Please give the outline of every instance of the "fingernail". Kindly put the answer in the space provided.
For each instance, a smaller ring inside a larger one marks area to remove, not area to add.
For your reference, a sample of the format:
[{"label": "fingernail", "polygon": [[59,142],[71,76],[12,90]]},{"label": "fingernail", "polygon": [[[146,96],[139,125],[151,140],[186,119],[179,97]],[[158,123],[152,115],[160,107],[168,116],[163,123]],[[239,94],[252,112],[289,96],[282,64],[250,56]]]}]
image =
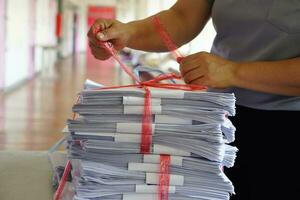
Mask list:
[{"label": "fingernail", "polygon": [[97,39],[102,40],[104,39],[104,34],[100,32],[100,33],[97,34]]}]

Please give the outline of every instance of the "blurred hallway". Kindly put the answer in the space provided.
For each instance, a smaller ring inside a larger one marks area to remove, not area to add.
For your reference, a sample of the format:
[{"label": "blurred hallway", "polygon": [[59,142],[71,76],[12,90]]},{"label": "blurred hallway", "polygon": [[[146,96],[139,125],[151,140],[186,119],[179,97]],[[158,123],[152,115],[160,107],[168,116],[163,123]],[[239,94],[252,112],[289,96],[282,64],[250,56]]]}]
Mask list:
[{"label": "blurred hallway", "polygon": [[78,54],[78,55],[64,59],[58,62],[54,68],[45,69],[41,74],[32,80],[24,84],[20,87],[4,95],[0,95],[0,149],[44,150],[46,150],[62,137],[61,130],[64,128],[67,118],[71,116],[71,108],[76,98],[76,94],[82,90],[83,84],[86,78],[107,85],[116,85],[123,79],[119,77],[118,67],[117,69],[112,61],[98,61],[92,58],[85,61],[86,54]]}]

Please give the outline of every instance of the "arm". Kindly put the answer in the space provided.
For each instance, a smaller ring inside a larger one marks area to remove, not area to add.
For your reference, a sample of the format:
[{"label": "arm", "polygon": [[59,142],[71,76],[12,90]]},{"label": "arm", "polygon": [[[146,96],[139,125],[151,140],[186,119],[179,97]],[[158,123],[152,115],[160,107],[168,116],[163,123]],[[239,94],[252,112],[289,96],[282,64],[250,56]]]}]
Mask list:
[{"label": "arm", "polygon": [[233,82],[233,84],[237,87],[245,88],[265,92],[275,93],[278,94],[296,96],[300,96],[300,58],[294,58],[296,59],[282,60],[283,61],[263,62],[241,63],[239,68],[237,66]]},{"label": "arm", "polygon": [[[106,59],[111,56],[103,49],[97,45],[98,40],[111,42],[118,51],[126,46],[131,48],[148,51],[165,51],[167,50],[160,37],[154,27],[151,17],[145,19],[124,24],[116,20],[106,20],[98,19],[91,28],[88,34],[91,49],[94,56],[99,59]],[[211,3],[207,0],[178,0],[175,5],[168,9],[157,14],[161,20],[162,23],[176,44],[180,46],[191,40],[198,35],[205,25],[210,17],[211,9]],[[95,36],[94,32],[99,29],[103,30]]]},{"label": "arm", "polygon": [[[211,6],[208,0],[178,0],[176,4],[168,10],[161,12],[157,14],[161,20],[162,23],[176,44],[180,46],[190,41],[198,35],[204,27],[210,17],[211,11]],[[167,50],[161,39],[159,35],[155,29],[151,17],[150,17],[143,20],[132,22],[127,25],[132,28],[133,32],[131,39],[129,41],[128,46],[132,48],[150,51],[165,51]]]},{"label": "arm", "polygon": [[181,68],[181,72],[186,82],[190,84],[194,84],[205,85],[209,87],[217,88],[238,87],[263,92],[292,96],[300,96],[300,57],[286,60],[265,62],[237,62],[229,61],[217,56],[207,53],[197,53],[186,58],[182,61]]}]

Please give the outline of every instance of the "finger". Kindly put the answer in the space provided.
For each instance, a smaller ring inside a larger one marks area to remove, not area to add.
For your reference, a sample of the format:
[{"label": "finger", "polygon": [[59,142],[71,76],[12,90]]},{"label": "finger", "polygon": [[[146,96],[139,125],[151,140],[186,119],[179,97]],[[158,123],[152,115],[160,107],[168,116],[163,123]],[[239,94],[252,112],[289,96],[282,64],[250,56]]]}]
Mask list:
[{"label": "finger", "polygon": [[102,49],[91,47],[92,52],[98,56],[104,57],[108,57],[109,56],[110,57],[111,55],[106,49]]},{"label": "finger", "polygon": [[102,60],[106,60],[111,57],[111,55],[107,53],[103,52],[100,52],[96,50],[93,49],[91,50],[93,55],[96,59]]},{"label": "finger", "polygon": [[204,76],[205,76],[204,70],[200,69],[202,68],[199,68],[195,69],[187,73],[186,74],[183,78],[184,78],[184,81],[189,84],[193,81]]},{"label": "finger", "polygon": [[96,37],[96,34],[95,36],[92,29],[90,29],[88,33],[88,38],[90,43],[94,43],[92,44],[100,46],[99,45],[99,41]]},{"label": "finger", "polygon": [[188,56],[184,58],[180,64],[181,64],[180,67],[181,72],[184,74],[193,69],[195,65],[198,65],[205,62],[206,57],[210,54],[206,52],[200,52]]},{"label": "finger", "polygon": [[95,44],[89,43],[89,45],[91,49],[94,56],[97,57],[95,56],[99,57],[100,60],[100,57],[102,61],[102,59],[106,59],[112,56],[111,55],[106,49],[105,49],[98,46],[93,45]]},{"label": "finger", "polygon": [[101,41],[106,41],[114,39],[118,36],[118,32],[120,32],[115,28],[113,26],[114,21],[112,20],[97,20],[93,26],[93,33],[96,38]]},{"label": "finger", "polygon": [[117,39],[120,35],[120,31],[113,27],[106,29],[98,33],[97,32],[96,38],[101,41],[107,41]]},{"label": "finger", "polygon": [[94,36],[99,32],[105,30],[109,28],[113,25],[114,21],[115,20],[103,19],[97,19],[94,24],[93,24],[91,28],[92,30],[92,32]]},{"label": "finger", "polygon": [[100,31],[101,31],[101,25],[99,24],[100,22],[97,23],[97,20],[90,28],[87,35],[89,39],[94,38],[96,38],[96,34]]},{"label": "finger", "polygon": [[183,58],[181,62],[183,63],[181,64],[185,64],[198,59],[198,58],[202,57],[202,54],[204,53],[200,52],[198,53],[192,54]]},{"label": "finger", "polygon": [[197,79],[196,79],[190,82],[189,84],[195,85],[206,86],[205,84],[205,80],[204,77],[202,77]]},{"label": "finger", "polygon": [[[88,35],[89,40],[93,42],[94,44],[98,43],[96,42],[102,37],[97,38],[97,34],[102,31],[110,28],[113,24],[114,20],[107,20],[99,19],[97,20],[96,20],[94,24],[93,24],[88,32],[87,37]],[[99,35],[101,36],[101,34]]]},{"label": "finger", "polygon": [[90,49],[91,48],[93,48],[94,49],[107,51],[106,48],[105,49],[102,45],[91,43],[93,42],[89,42]]},{"label": "finger", "polygon": [[180,67],[180,71],[183,77],[184,76],[185,76],[186,73],[188,73],[193,70],[199,67],[200,62],[198,61],[200,60],[194,60],[196,59],[188,61],[186,61],[183,63],[181,63]]}]

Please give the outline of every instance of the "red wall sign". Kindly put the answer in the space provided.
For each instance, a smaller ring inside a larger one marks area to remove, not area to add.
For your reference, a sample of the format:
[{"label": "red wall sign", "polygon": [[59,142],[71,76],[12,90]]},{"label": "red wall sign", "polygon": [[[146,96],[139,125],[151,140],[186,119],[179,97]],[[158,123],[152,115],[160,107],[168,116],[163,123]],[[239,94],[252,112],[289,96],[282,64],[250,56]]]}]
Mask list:
[{"label": "red wall sign", "polygon": [[88,9],[88,25],[91,26],[94,22],[95,20],[99,18],[106,19],[115,19],[116,16],[115,11],[115,7],[110,7],[94,6],[90,6]]}]

